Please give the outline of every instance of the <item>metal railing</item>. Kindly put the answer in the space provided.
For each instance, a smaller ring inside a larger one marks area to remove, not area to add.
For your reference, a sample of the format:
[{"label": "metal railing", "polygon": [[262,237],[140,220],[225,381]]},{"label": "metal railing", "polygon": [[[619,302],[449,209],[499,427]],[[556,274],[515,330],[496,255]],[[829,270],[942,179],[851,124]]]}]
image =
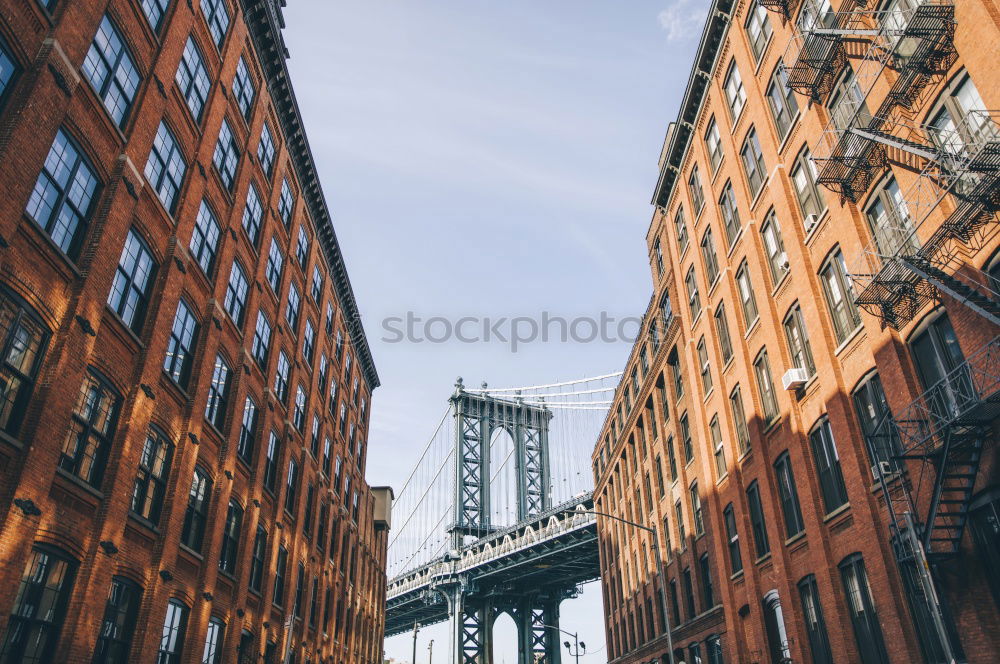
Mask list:
[{"label": "metal railing", "polygon": [[898,441],[902,456],[930,456],[941,443],[942,438],[951,427],[988,422],[1000,416],[1000,337],[996,337],[962,364],[932,386],[896,415],[887,414],[877,426],[871,438]]}]

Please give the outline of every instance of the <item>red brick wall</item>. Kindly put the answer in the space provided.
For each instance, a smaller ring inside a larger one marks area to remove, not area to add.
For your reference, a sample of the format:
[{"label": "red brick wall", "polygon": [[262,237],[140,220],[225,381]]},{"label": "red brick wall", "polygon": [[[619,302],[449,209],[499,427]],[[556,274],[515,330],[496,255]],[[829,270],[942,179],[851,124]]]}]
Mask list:
[{"label": "red brick wall", "polygon": [[[923,661],[888,537],[886,507],[871,475],[869,458],[850,394],[873,369],[879,372],[891,409],[898,413],[922,392],[907,343],[937,309],[928,304],[898,333],[864,312],[862,327],[839,345],[817,272],[838,246],[850,266],[871,239],[864,213],[870,191],[855,204],[820,186],[828,213],[807,233],[790,176],[795,158],[806,145],[814,152],[829,118],[826,107],[797,94],[799,113],[786,139],[779,135],[765,97],[770,78],[794,32],[794,23],[773,10],[767,13],[773,35],[757,63],[744,27],[752,2],[732,2],[733,17],[719,47],[703,103],[690,129],[692,135],[673,187],[661,199],[647,235],[655,293],[645,319],[652,325],[661,294],[669,291],[679,330],[655,353],[646,338],[634,348],[624,376],[639,364],[640,347],[649,347],[651,364],[629,409],[623,384],[594,454],[597,509],[632,519],[635,488],[643,492],[641,521],[660,530],[666,516],[674,555],[665,567],[667,580],[677,581],[684,621],[673,633],[675,650],[700,641],[703,660],[709,662],[705,642],[710,635],[721,634],[726,662],[770,662],[761,601],[773,589],[780,597],[793,661],[811,661],[797,583],[808,574],[815,575],[835,661],[859,661],[838,565],[849,554],[862,553],[890,661]],[[626,635],[628,620],[658,588],[652,565],[641,565],[641,551],[650,538],[639,532],[600,520],[603,581],[608,604],[609,661],[635,663],[666,655],[666,640],[660,629],[635,640]],[[991,109],[1000,105],[993,60],[977,44],[995,43],[1000,32],[1000,11],[995,1],[979,0],[956,3],[955,58],[947,73],[933,77],[910,110],[918,123],[931,111],[945,86],[960,72],[967,71]],[[994,662],[1000,643],[996,637],[1000,617],[967,533],[959,559],[940,568],[943,592],[953,611],[969,662]],[[848,507],[826,516],[808,434],[824,415],[829,418],[849,497]],[[782,321],[795,302],[801,306],[817,373],[800,394],[781,390],[781,375],[792,365]],[[773,463],[785,451],[791,459],[805,531],[786,541]],[[996,337],[1000,330],[960,303],[944,298],[943,303],[967,357]],[[681,573],[709,553],[717,608],[704,607],[698,596],[696,616],[684,608]],[[772,282],[760,229],[771,208],[780,224],[791,272],[778,285]],[[740,160],[740,149],[751,126],[757,130],[769,176],[760,195],[753,196]],[[745,488],[753,481],[759,482],[771,553],[756,561]],[[780,416],[767,426],[752,363],[763,348],[767,348]],[[727,181],[733,183],[743,231],[729,249],[718,200]],[[746,329],[734,274],[746,259],[761,318]],[[730,503],[734,505],[744,570],[731,579],[722,510]],[[741,388],[750,434],[750,451],[740,457],[728,398],[737,383]],[[734,122],[724,95],[724,78],[732,62],[741,70],[747,105]],[[666,468],[667,495],[661,499],[656,489],[655,458],[667,463],[666,438],[673,435],[680,477],[672,486]],[[721,277],[710,286],[699,244],[707,228],[713,231]],[[711,117],[718,121],[725,158],[713,175],[704,138]],[[725,363],[711,314],[724,305],[735,357]],[[968,252],[967,262],[983,268],[998,246],[995,223],[987,228],[981,249]],[[722,477],[716,472],[709,423],[719,416],[728,470]],[[694,481],[699,487],[707,534],[694,538],[689,488]],[[684,466],[678,417],[688,412],[695,446],[694,461]],[[707,205],[695,216],[686,181],[697,164]],[[703,311],[695,321],[689,308],[684,278],[693,264]],[[696,344],[705,336],[714,388],[704,393]],[[675,347],[683,370],[685,393],[678,401],[666,357]],[[947,197],[920,229],[924,241],[955,207]],[[681,253],[673,222],[678,207],[685,208],[690,246]],[[896,155],[890,155],[890,167],[903,190],[917,177]],[[874,113],[896,75],[884,72],[867,103]],[[989,456],[977,479],[976,492],[997,483],[995,465]],[[673,505],[681,500],[687,540],[682,553]],[[638,443],[640,427],[658,432],[644,456]],[[660,405],[663,384],[669,392],[670,420],[664,421]],[[659,240],[667,267],[660,276],[654,254]],[[850,49],[848,60],[855,68],[864,48]],[[639,470],[635,472],[629,440],[635,439]],[[652,477],[653,497],[645,496],[645,473]],[[654,406],[653,423],[643,405],[651,398]],[[921,468],[915,463],[909,468],[915,479]],[[637,554],[642,570],[631,570]]]},{"label": "red brick wall", "polygon": [[[26,302],[48,328],[49,339],[21,427],[0,437],[0,607],[0,632],[4,630],[28,556],[37,542],[57,546],[76,562],[77,573],[54,661],[90,663],[112,576],[129,577],[144,590],[129,662],[154,661],[168,600],[177,597],[190,608],[183,662],[200,661],[210,615],[225,621],[222,661],[235,661],[241,629],[253,633],[255,654],[291,639],[300,661],[371,662],[381,658],[386,536],[372,518],[373,501],[364,477],[368,422],[359,399],[369,404],[378,377],[361,362],[352,296],[338,286],[298,180],[303,164],[293,162],[243,10],[256,3],[227,2],[231,22],[220,52],[215,49],[198,3],[171,1],[158,35],[150,28],[138,1],[117,0],[88,3],[57,1],[51,14],[32,0],[0,8],[0,34],[20,69],[0,104],[0,238],[0,285]],[[64,255],[24,211],[44,159],[60,126],[77,141],[102,184],[77,258]],[[121,394],[120,412],[102,484],[97,490],[56,469],[85,374],[97,369]],[[105,11],[123,33],[142,80],[123,130],[116,127],[81,71],[82,64]],[[158,264],[145,322],[135,334],[105,304],[129,227],[141,232]],[[159,527],[130,515],[131,496],[146,432],[155,423],[175,445]],[[168,119],[188,165],[175,213],[169,215],[142,174],[161,118]],[[172,320],[182,295],[200,322],[190,383],[182,390],[162,370]],[[212,84],[201,123],[192,117],[173,79],[189,33],[199,42]],[[178,544],[195,464],[208,471],[213,483],[201,556]],[[202,197],[211,202],[222,228],[213,274],[205,275],[187,251]],[[233,370],[226,417],[218,430],[203,418],[215,354],[225,354]],[[355,524],[322,469],[323,434],[329,436],[360,499],[360,515]],[[211,162],[222,118],[227,116],[242,152],[232,193],[226,190]],[[340,432],[317,375],[321,351],[331,360],[326,379],[338,381],[337,401],[345,403],[362,442],[360,459]],[[217,563],[229,499],[245,509],[235,575],[221,573]],[[238,257],[250,279],[244,324],[239,328],[222,308],[231,267]],[[236,457],[244,399],[250,393],[261,408],[252,465]],[[249,122],[244,120],[230,90],[241,54],[247,61],[258,93]],[[249,182],[259,187],[265,210],[259,250],[250,243],[241,223]],[[266,373],[248,356],[258,308],[275,324]],[[248,590],[251,549],[258,525],[269,534],[262,596]],[[272,428],[283,441],[276,496],[263,489],[264,453]],[[302,616],[288,636],[283,628],[300,560],[308,573]],[[263,272],[272,235],[286,256],[280,293],[272,294]],[[273,179],[266,178],[255,155],[264,121],[269,123],[278,151]],[[272,391],[279,348],[292,360],[288,406],[275,398]],[[275,558],[279,543],[289,550],[284,608],[272,603]],[[293,219],[287,231],[276,213],[283,174],[297,193]],[[292,457],[299,462],[300,480],[294,515],[284,510],[285,472]],[[303,298],[298,330],[290,330],[284,316],[288,285],[293,279]],[[295,385],[307,389],[307,421],[302,434],[291,425]],[[307,317],[318,330],[312,368],[302,354],[302,333]],[[307,227],[311,245],[305,270],[294,260],[299,223]],[[332,502],[323,553],[317,537],[320,500]],[[319,459],[309,450],[312,413],[322,416]],[[303,522],[308,485],[317,488],[310,539]],[[320,578],[316,628],[308,624],[311,579]],[[313,265],[320,265],[325,278],[320,304],[310,296]],[[350,369],[334,353],[336,331],[344,333]],[[335,306],[334,334],[326,334],[325,303]],[[356,555],[354,575],[341,573],[340,559]],[[35,516],[12,506],[29,499],[42,513]],[[353,380],[362,381],[358,400],[351,398]],[[327,588],[332,589],[332,606],[323,606]],[[321,621],[328,607],[331,617],[328,630]]]}]

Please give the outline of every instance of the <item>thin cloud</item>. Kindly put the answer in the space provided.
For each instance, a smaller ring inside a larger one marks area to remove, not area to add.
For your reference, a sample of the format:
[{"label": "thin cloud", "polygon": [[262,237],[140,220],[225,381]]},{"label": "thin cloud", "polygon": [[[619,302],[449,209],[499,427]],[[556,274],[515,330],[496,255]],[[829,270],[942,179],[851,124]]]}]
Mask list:
[{"label": "thin cloud", "polygon": [[672,42],[689,40],[699,33],[707,14],[709,2],[705,0],[672,0],[671,5],[659,13],[658,18],[660,24],[667,34],[667,39]]}]

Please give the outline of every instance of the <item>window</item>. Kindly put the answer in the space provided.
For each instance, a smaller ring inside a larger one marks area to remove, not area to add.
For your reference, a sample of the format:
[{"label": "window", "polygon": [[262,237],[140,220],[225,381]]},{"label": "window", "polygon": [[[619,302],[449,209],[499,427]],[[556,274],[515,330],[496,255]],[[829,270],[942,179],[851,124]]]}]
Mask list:
[{"label": "window", "polygon": [[703,553],[699,559],[699,567],[701,588],[702,592],[703,610],[707,611],[715,606],[714,594],[709,557],[707,553]]},{"label": "window", "polygon": [[206,404],[205,417],[215,428],[221,430],[224,424],[229,395],[231,370],[228,364],[221,355],[217,355],[213,369],[212,377],[208,392],[208,399]]},{"label": "window", "polygon": [[111,118],[119,128],[123,127],[138,88],[141,78],[119,32],[106,14],[99,27],[82,66],[82,72],[102,101]]},{"label": "window", "polygon": [[715,247],[711,227],[706,231],[701,242],[701,249],[706,271],[707,280],[710,285],[714,285],[720,275]]},{"label": "window", "polygon": [[209,622],[208,628],[206,634],[206,639],[202,657],[201,664],[220,664],[222,656],[222,646],[224,626],[223,622],[218,618],[212,617]]},{"label": "window", "polygon": [[695,271],[693,265],[689,269],[685,278],[685,283],[688,295],[690,312],[693,320],[695,320],[700,316],[701,308],[700,297],[696,280]]},{"label": "window", "polygon": [[[982,146],[996,141],[998,132],[984,101],[971,79],[966,75],[956,77],[939,99],[940,110],[935,113],[929,128],[930,137],[934,145],[939,146],[959,160],[970,158],[972,153],[979,152]],[[971,194],[972,189],[981,182],[980,177],[972,172],[959,175],[952,192],[959,196]]]},{"label": "window", "polygon": [[303,349],[302,347],[303,356],[310,367],[313,361],[314,353],[315,330],[311,321],[307,319],[303,337]]},{"label": "window", "polygon": [[702,336],[697,345],[697,352],[703,386],[706,395],[712,391],[713,385],[710,362],[704,337]]},{"label": "window", "polygon": [[248,188],[246,204],[242,220],[243,227],[252,245],[256,247],[259,237],[263,214],[263,209],[260,196],[255,185],[251,182]]},{"label": "window", "polygon": [[772,283],[776,286],[789,271],[789,263],[784,247],[780,228],[775,213],[772,209],[768,214],[760,231],[768,261]]},{"label": "window", "polygon": [[152,284],[157,268],[150,251],[144,241],[134,229],[129,229],[108,298],[108,306],[114,310],[128,327],[138,334],[141,330]]},{"label": "window", "polygon": [[141,0],[141,4],[148,21],[154,32],[158,32],[162,22],[163,17],[171,0]]},{"label": "window", "polygon": [[689,620],[697,615],[692,575],[689,567],[685,567],[682,573],[682,583],[685,600],[685,606]]},{"label": "window", "polygon": [[772,590],[764,597],[762,604],[764,615],[764,623],[769,652],[769,661],[777,663],[790,661],[790,653],[789,642],[783,617],[783,612],[777,591]]},{"label": "window", "polygon": [[662,275],[664,268],[664,261],[661,243],[658,237],[654,242],[653,248],[654,252],[654,261],[658,275]]},{"label": "window", "polygon": [[801,580],[798,585],[804,618],[813,664],[835,664],[832,653],[825,623],[815,576],[811,574]]},{"label": "window", "polygon": [[699,173],[698,165],[695,164],[688,179],[688,185],[691,197],[692,206],[696,217],[699,215],[703,208],[705,201]]},{"label": "window", "polygon": [[804,525],[797,493],[791,462],[788,453],[784,452],[779,456],[774,465],[776,481],[786,528],[786,537],[793,537],[804,530]]},{"label": "window", "polygon": [[3,100],[6,94],[11,88],[12,83],[18,71],[18,65],[11,55],[5,42],[0,38],[0,100]]},{"label": "window", "polygon": [[122,577],[113,577],[94,653],[93,664],[127,664],[130,659],[130,651],[137,618],[141,608],[142,590],[136,583]]},{"label": "window", "polygon": [[235,182],[235,175],[240,156],[239,149],[228,120],[224,118],[220,130],[213,156],[213,163],[226,189],[232,190]]},{"label": "window", "polygon": [[272,236],[272,240],[266,265],[265,274],[267,280],[273,291],[277,294],[280,289],[280,284],[282,276],[284,258],[278,246],[275,236]]},{"label": "window", "polygon": [[810,440],[819,477],[821,491],[826,511],[828,514],[848,502],[848,497],[840,465],[839,457],[828,418],[824,419],[810,435]]},{"label": "window", "polygon": [[245,119],[249,121],[255,97],[256,91],[246,63],[243,57],[241,56],[238,63],[232,87],[232,92]]},{"label": "window", "polygon": [[305,580],[305,572],[304,565],[301,561],[298,565],[295,592],[293,607],[293,615],[297,618],[301,618],[302,599],[303,599]]},{"label": "window", "polygon": [[766,92],[767,100],[779,137],[782,141],[788,134],[793,122],[799,111],[797,101],[794,93],[788,85],[788,79],[786,70],[782,65],[775,68]]},{"label": "window", "polygon": [[252,398],[248,395],[245,400],[237,449],[237,454],[240,459],[249,465],[253,463],[252,459],[255,442],[258,417],[258,407]]},{"label": "window", "polygon": [[276,371],[274,390],[276,397],[283,402],[287,401],[288,391],[288,383],[290,366],[288,358],[284,351],[280,351]]},{"label": "window", "polygon": [[212,482],[207,473],[200,467],[195,467],[181,533],[181,543],[196,552],[200,552],[205,529],[208,510],[208,505],[212,488]]},{"label": "window", "polygon": [[207,70],[204,63],[204,58],[193,37],[188,37],[175,77],[176,82],[195,121],[200,123],[211,85]]},{"label": "window", "polygon": [[235,573],[238,560],[239,544],[243,515],[243,510],[236,501],[230,500],[228,507],[220,552],[219,565],[220,570],[231,575]]},{"label": "window", "polygon": [[708,660],[709,664],[724,664],[723,649],[721,636],[717,635],[710,635],[706,641],[706,643],[708,654]]},{"label": "window", "polygon": [[690,463],[693,459],[693,442],[688,415],[685,411],[681,416],[679,420],[685,459],[685,463]]},{"label": "window", "polygon": [[63,129],[59,129],[41,170],[27,205],[26,212],[52,239],[59,248],[70,257],[75,257],[79,250],[98,187],[98,182],[95,172],[78,147]]},{"label": "window", "polygon": [[687,546],[685,527],[684,522],[682,505],[680,501],[676,501],[674,506],[675,520],[677,524],[679,539],[679,544],[681,551],[686,550]]},{"label": "window", "polygon": [[319,579],[315,577],[313,578],[309,614],[309,623],[311,627],[315,628],[317,619],[319,596]]},{"label": "window", "polygon": [[749,274],[748,262],[745,259],[740,266],[736,274],[736,280],[745,324],[748,329],[758,320],[758,311]]},{"label": "window", "polygon": [[724,187],[719,200],[719,204],[722,214],[727,241],[727,246],[731,248],[741,233],[741,221],[736,201],[734,190],[731,181],[727,181]]},{"label": "window", "polygon": [[730,568],[733,575],[743,571],[743,565],[739,541],[739,537],[733,504],[729,503],[724,510],[724,518],[730,563]]},{"label": "window", "polygon": [[748,452],[750,442],[740,385],[739,387],[738,383],[730,395],[729,400],[739,447],[739,451],[741,456]]},{"label": "window", "polygon": [[952,418],[966,410],[969,399],[974,398],[978,391],[971,381],[969,368],[965,364],[965,359],[949,317],[945,313],[929,324],[927,329],[910,342],[911,351],[922,386],[927,392],[925,399],[935,420],[939,421]]},{"label": "window", "polygon": [[671,579],[669,583],[670,588],[671,610],[671,615],[673,619],[673,623],[675,626],[680,624],[682,620],[678,598],[677,584],[675,579]]},{"label": "window", "polygon": [[298,232],[296,250],[296,257],[300,266],[304,270],[307,264],[309,247],[309,239],[304,227],[301,223],[298,228]]},{"label": "window", "polygon": [[230,19],[226,4],[226,0],[203,0],[201,7],[207,24],[212,35],[213,41],[220,50],[228,28]]},{"label": "window", "polygon": [[763,508],[761,502],[760,491],[758,483],[754,480],[749,486],[746,491],[748,502],[756,557],[760,558],[766,555],[770,552],[770,547],[765,524]]},{"label": "window", "polygon": [[320,303],[322,296],[323,276],[318,266],[314,266],[311,287],[311,295],[313,300],[318,304]]},{"label": "window", "polygon": [[326,330],[328,335],[333,335],[333,326],[334,312],[332,303],[328,302],[326,306],[325,322]]},{"label": "window", "polygon": [[27,662],[51,662],[59,637],[73,585],[75,573],[75,563],[58,551],[42,545],[35,545],[25,567],[8,620],[7,631],[0,654],[0,661],[4,664],[19,664]]},{"label": "window", "polygon": [[197,216],[190,243],[190,248],[192,255],[206,275],[212,275],[221,229],[215,214],[203,199]]},{"label": "window", "polygon": [[717,123],[714,116],[710,121],[704,137],[713,173],[715,173],[720,165],[724,155],[720,134]]},{"label": "window", "polygon": [[166,489],[166,485],[172,460],[173,446],[169,439],[158,429],[151,428],[146,437],[140,459],[131,502],[132,512],[154,524],[158,525]]},{"label": "window", "polygon": [[883,420],[891,415],[878,374],[873,374],[855,390],[853,397],[860,424],[867,442],[866,447],[873,467],[882,464],[887,464],[890,471],[899,470],[899,462],[895,457],[901,453],[901,443],[896,429],[881,424]]},{"label": "window", "polygon": [[285,582],[285,578],[287,570],[287,551],[283,546],[279,546],[276,560],[274,586],[273,603],[279,606],[284,606]]},{"label": "window", "polygon": [[179,664],[183,649],[188,616],[188,608],[178,600],[171,599],[168,603],[162,634],[157,656],[156,664]]},{"label": "window", "polygon": [[667,438],[666,445],[671,481],[676,481],[678,477],[678,473],[673,438],[671,436]]},{"label": "window", "polygon": [[853,298],[853,289],[847,275],[846,266],[842,252],[837,248],[821,270],[820,275],[824,294],[832,319],[835,335],[838,343],[843,343],[861,324],[861,319]]},{"label": "window", "polygon": [[746,103],[746,94],[739,70],[734,62],[731,66],[725,78],[724,86],[727,102],[731,113],[731,117],[735,120],[740,116]]},{"label": "window", "polygon": [[91,370],[85,377],[72,415],[70,428],[60,456],[59,467],[99,489],[114,434],[121,398],[110,384]]},{"label": "window", "polygon": [[785,318],[783,325],[790,352],[792,367],[806,369],[810,377],[817,373],[806,328],[800,304],[796,303]]},{"label": "window", "polygon": [[724,363],[728,363],[732,358],[734,353],[726,315],[724,307],[720,304],[715,311],[714,317],[717,335],[721,350]]},{"label": "window", "polygon": [[277,434],[272,430],[270,434],[266,455],[264,474],[264,486],[269,492],[274,493],[276,488],[277,475],[280,456],[280,442]]},{"label": "window", "polygon": [[763,54],[764,50],[772,35],[772,28],[769,21],[767,9],[757,2],[754,2],[748,12],[748,17],[745,26],[750,46],[755,58],[755,62],[759,62]]},{"label": "window", "polygon": [[273,174],[276,152],[274,141],[271,131],[267,122],[263,124],[257,155],[262,169],[269,179]]},{"label": "window", "polygon": [[281,191],[279,201],[279,213],[283,222],[286,227],[290,225],[294,201],[293,196],[287,178],[282,181]]},{"label": "window", "polygon": [[344,339],[342,331],[338,330],[336,338],[335,347],[335,356],[338,361],[340,361],[343,355]]},{"label": "window", "polygon": [[262,310],[259,310],[254,335],[252,342],[251,352],[255,360],[263,371],[266,367],[269,352],[272,328],[271,324]]},{"label": "window", "polygon": [[791,177],[800,209],[806,222],[806,231],[809,232],[815,225],[816,221],[826,208],[824,199],[822,197],[817,184],[817,174],[815,165],[807,148],[797,157],[791,172]]},{"label": "window", "polygon": [[300,314],[301,306],[301,298],[299,291],[294,282],[290,282],[289,287],[286,310],[286,320],[293,334],[296,332]]},{"label": "window", "polygon": [[755,128],[751,128],[741,150],[741,156],[745,172],[752,195],[756,198],[768,176],[765,162],[762,153],[758,136]]},{"label": "window", "polygon": [[695,535],[700,536],[705,534],[702,506],[697,485],[695,484],[690,487],[689,492],[692,510]]},{"label": "window", "polygon": [[714,452],[717,473],[717,477],[722,478],[728,474],[728,470],[724,445],[718,416],[714,416],[710,423],[710,430]]},{"label": "window", "polygon": [[294,405],[293,418],[293,424],[298,431],[303,432],[305,421],[305,416],[306,400],[305,393],[301,384],[299,384],[296,389],[296,393]]},{"label": "window", "polygon": [[176,209],[178,194],[182,184],[186,169],[186,164],[174,136],[165,123],[161,121],[151,149],[144,173],[146,178],[153,186],[161,202],[169,214],[173,215]]},{"label": "window", "polygon": [[177,309],[172,327],[164,362],[164,369],[171,378],[182,387],[186,386],[189,377],[192,359],[193,346],[198,327],[194,316],[184,300],[179,300]]},{"label": "window", "polygon": [[227,286],[224,302],[224,307],[231,318],[236,325],[241,328],[243,324],[248,287],[248,281],[245,273],[239,263],[234,260]]},{"label": "window", "polygon": [[[866,92],[862,90],[849,66],[847,72],[839,82],[835,85],[827,103],[828,109],[832,124],[841,132],[853,127],[865,128],[870,125],[872,118],[865,101]],[[858,150],[855,146],[853,150]]]},{"label": "window", "polygon": [[856,553],[849,556],[839,565],[846,598],[861,664],[888,664],[889,660],[886,652],[879,620],[874,606],[862,556]]},{"label": "window", "polygon": [[755,374],[760,392],[763,409],[765,417],[765,424],[770,424],[778,415],[778,408],[771,375],[771,370],[766,349],[761,351],[754,363]]},{"label": "window", "polygon": [[672,349],[667,361],[670,368],[674,385],[676,399],[680,399],[684,392],[684,388],[683,377],[679,359],[676,348]]},{"label": "window", "polygon": [[286,479],[286,492],[285,496],[284,509],[291,514],[294,519],[295,514],[297,494],[299,470],[298,465],[295,459],[290,459]]},{"label": "window", "polygon": [[880,255],[884,256],[907,255],[916,254],[919,249],[919,241],[915,234],[915,228],[905,199],[894,177],[889,177],[877,190],[866,209],[866,217]]},{"label": "window", "polygon": [[330,472],[331,458],[331,447],[332,445],[329,436],[326,436],[324,442],[322,464],[323,473],[329,476]]},{"label": "window", "polygon": [[315,486],[310,482],[307,487],[307,492],[306,496],[305,509],[303,520],[303,532],[306,536],[310,536],[312,531],[312,519],[314,510],[315,496]]},{"label": "window", "polygon": [[674,217],[674,224],[677,237],[677,241],[679,249],[679,255],[683,256],[687,248],[689,243],[685,218],[683,208],[679,208]]},{"label": "window", "polygon": [[267,544],[267,534],[263,527],[258,526],[256,533],[252,550],[250,574],[249,577],[249,589],[257,593],[261,593],[265,568],[265,563]]}]

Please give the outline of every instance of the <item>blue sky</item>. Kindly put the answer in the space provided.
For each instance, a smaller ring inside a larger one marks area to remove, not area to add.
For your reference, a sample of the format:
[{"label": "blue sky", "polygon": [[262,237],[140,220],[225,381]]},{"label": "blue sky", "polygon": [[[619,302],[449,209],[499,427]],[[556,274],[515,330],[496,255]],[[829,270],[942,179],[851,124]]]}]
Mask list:
[{"label": "blue sky", "polygon": [[[513,353],[505,343],[390,343],[381,321],[391,316],[539,316],[543,310],[564,316],[641,316],[651,290],[644,237],[652,214],[650,201],[666,126],[675,116],[709,0],[293,0],[286,11],[290,70],[383,385],[373,399],[368,475],[370,483],[401,485],[444,410],[456,375],[475,385],[486,379],[494,386],[545,383],[620,370],[630,349],[629,343],[533,343]],[[582,598],[563,604],[563,627],[583,633],[594,655],[581,659],[587,664],[604,662],[600,588],[588,585]],[[426,642],[434,637],[436,658],[446,658],[445,635],[430,628],[421,634],[417,661],[426,662]],[[412,641],[399,636],[386,643],[386,655],[409,661]],[[502,645],[506,627],[499,627],[496,664],[514,663],[514,650]]]}]

